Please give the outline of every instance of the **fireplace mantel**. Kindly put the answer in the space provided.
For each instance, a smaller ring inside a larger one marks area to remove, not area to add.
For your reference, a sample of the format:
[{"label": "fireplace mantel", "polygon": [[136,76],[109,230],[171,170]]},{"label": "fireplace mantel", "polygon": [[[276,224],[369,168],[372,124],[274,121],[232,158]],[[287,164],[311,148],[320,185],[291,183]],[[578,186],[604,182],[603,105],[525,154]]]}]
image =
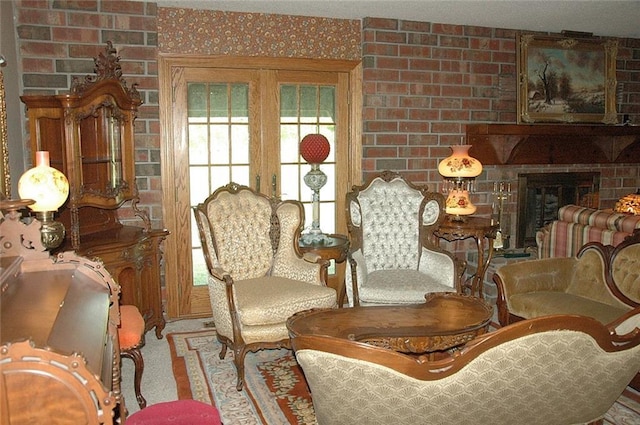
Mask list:
[{"label": "fireplace mantel", "polygon": [[640,126],[577,125],[573,124],[560,125],[556,124],[545,125],[537,124],[532,125],[510,124],[470,124],[466,126],[467,143],[473,146],[469,153],[485,165],[553,164],[597,164],[640,163]]}]

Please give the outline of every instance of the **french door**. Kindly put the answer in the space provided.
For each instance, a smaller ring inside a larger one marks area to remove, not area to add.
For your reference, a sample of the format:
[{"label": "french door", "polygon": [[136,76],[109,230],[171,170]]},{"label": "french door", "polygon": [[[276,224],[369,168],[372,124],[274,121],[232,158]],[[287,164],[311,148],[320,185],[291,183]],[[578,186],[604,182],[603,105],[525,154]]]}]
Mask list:
[{"label": "french door", "polygon": [[299,155],[299,141],[308,133],[321,133],[329,139],[332,151],[321,167],[329,179],[320,192],[320,227],[325,233],[346,232],[344,198],[356,175],[360,175],[359,142],[357,153],[353,141],[360,133],[353,131],[354,110],[353,89],[360,80],[353,77],[359,66],[353,62],[261,59],[183,59],[161,59],[161,92],[172,93],[161,101],[163,137],[163,207],[165,222],[171,233],[165,244],[165,281],[169,317],[201,316],[211,314],[207,289],[207,274],[198,234],[191,208],[201,202],[216,189],[232,181],[284,199],[297,199],[305,203],[306,227],[311,223],[311,191],[302,181],[310,168]]}]

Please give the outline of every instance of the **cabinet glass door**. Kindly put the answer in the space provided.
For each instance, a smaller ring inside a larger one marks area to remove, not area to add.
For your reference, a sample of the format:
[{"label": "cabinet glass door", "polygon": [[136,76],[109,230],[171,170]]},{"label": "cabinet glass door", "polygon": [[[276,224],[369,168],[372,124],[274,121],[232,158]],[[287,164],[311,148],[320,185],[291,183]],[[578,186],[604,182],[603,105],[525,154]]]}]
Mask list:
[{"label": "cabinet glass door", "polygon": [[122,162],[121,119],[111,107],[103,106],[96,109],[93,114],[83,118],[79,121],[79,133],[83,139],[80,141],[81,159],[82,187],[83,192],[88,192],[98,196],[111,197],[122,187]]}]

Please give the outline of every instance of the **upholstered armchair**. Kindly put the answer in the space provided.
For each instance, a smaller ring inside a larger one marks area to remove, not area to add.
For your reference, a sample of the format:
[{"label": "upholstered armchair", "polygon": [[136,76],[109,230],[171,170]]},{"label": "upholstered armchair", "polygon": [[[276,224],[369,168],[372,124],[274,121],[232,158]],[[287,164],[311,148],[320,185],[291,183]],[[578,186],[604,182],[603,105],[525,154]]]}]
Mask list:
[{"label": "upholstered armchair", "polygon": [[347,221],[351,242],[351,247],[347,262],[345,284],[350,306],[383,304],[424,303],[424,295],[429,292],[461,292],[461,276],[464,271],[464,263],[434,243],[433,231],[438,228],[445,216],[443,195],[436,192],[429,192],[426,186],[413,185],[396,172],[385,171],[363,186],[354,186],[346,197]]},{"label": "upholstered armchair", "polygon": [[477,337],[450,358],[433,361],[354,341],[316,335],[293,337],[292,344],[312,394],[318,425],[383,424],[426,425],[439,424],[546,425],[599,423],[640,368],[640,333],[636,327],[627,335],[620,335],[593,319],[581,316],[557,315],[523,321]]},{"label": "upholstered armchair", "polygon": [[255,192],[248,187],[231,183],[218,189],[203,202],[193,208],[209,273],[208,284],[211,305],[218,338],[222,344],[220,358],[224,358],[228,346],[234,351],[234,361],[237,371],[237,389],[242,390],[244,378],[244,359],[247,352],[270,348],[290,347],[286,321],[294,313],[313,308],[336,308],[336,291],[326,285],[328,264],[312,254],[306,254],[303,259],[298,249],[298,240],[304,224],[304,209],[299,201],[280,201]]}]

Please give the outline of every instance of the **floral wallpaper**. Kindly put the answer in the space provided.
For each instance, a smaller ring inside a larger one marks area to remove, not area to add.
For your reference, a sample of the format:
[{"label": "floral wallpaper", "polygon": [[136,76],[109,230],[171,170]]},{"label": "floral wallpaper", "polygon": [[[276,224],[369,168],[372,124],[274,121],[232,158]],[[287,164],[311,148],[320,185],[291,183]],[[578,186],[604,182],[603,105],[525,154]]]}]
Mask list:
[{"label": "floral wallpaper", "polygon": [[245,13],[187,9],[183,8],[158,8],[158,48],[161,53],[274,57],[361,60],[361,21],[351,20],[256,13]]}]

